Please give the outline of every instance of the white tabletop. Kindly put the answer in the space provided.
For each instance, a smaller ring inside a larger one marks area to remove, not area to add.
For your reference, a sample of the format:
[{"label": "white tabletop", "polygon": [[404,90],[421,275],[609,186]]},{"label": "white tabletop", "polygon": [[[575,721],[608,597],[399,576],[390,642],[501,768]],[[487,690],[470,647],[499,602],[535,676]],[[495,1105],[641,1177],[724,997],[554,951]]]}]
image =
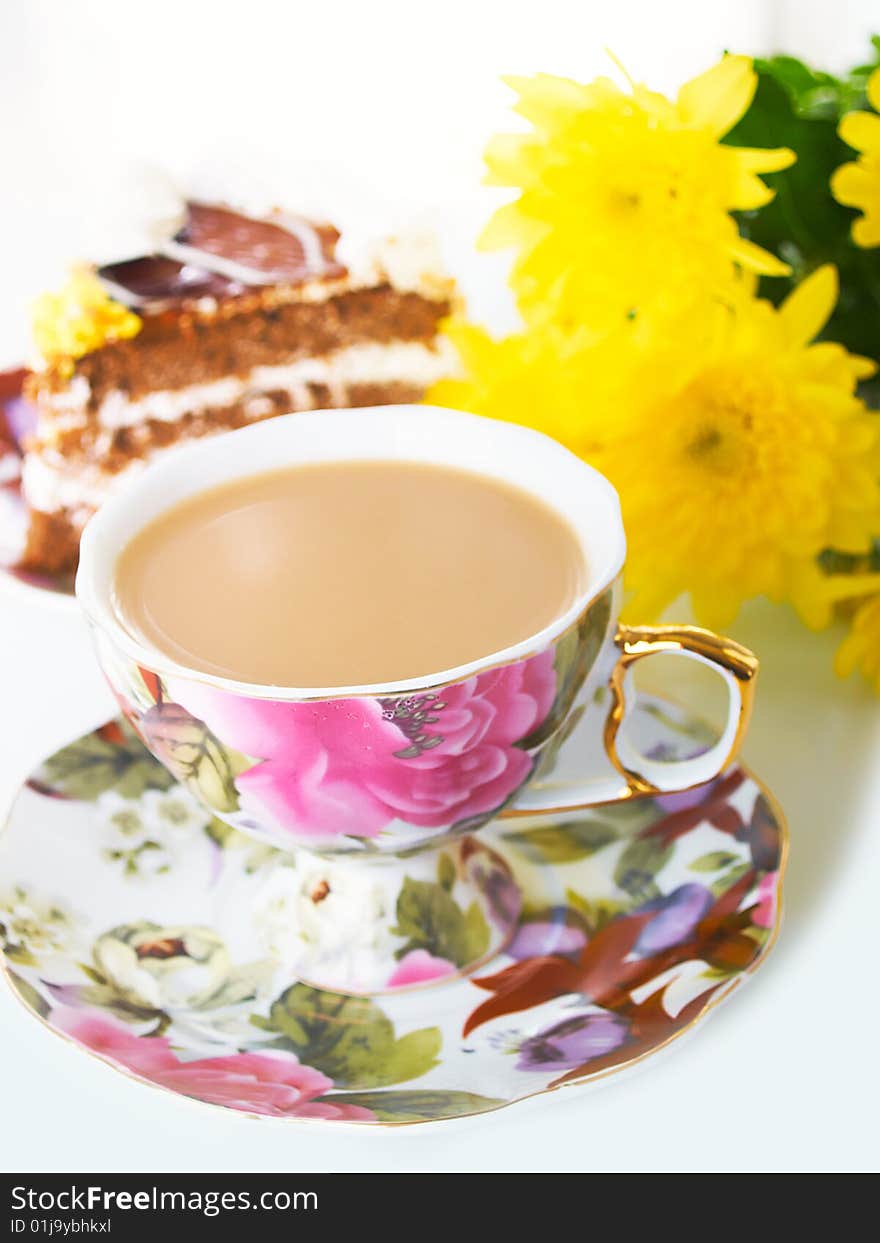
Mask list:
[{"label": "white tabletop", "polygon": [[[153,1092],[84,1056],[31,1019],[5,988],[0,989],[0,1037],[4,1124],[0,1138],[0,1168],[12,1171],[416,1171],[871,1170],[879,1164],[876,1118],[880,1073],[874,1049],[880,1006],[871,951],[876,943],[880,840],[880,767],[877,763],[880,704],[863,684],[836,682],[829,668],[837,634],[808,635],[786,610],[758,604],[749,609],[734,632],[764,658],[757,709],[744,756],[782,801],[793,837],[781,938],[752,981],[687,1038],[633,1072],[592,1088],[574,1088],[479,1118],[391,1130],[319,1127],[266,1119],[256,1121]],[[84,626],[77,615],[7,591],[0,594],[0,805],[6,806],[22,777],[50,750],[110,715],[114,707],[93,660]]]}]

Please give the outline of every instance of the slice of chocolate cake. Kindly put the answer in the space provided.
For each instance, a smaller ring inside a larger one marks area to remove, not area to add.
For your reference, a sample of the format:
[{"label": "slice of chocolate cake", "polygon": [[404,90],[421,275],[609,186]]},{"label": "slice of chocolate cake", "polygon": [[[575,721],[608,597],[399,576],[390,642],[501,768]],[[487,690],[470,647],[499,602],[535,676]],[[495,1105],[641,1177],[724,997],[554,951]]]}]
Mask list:
[{"label": "slice of chocolate cake", "polygon": [[413,239],[388,239],[357,264],[344,265],[336,258],[337,229],[279,212],[260,220],[221,206],[189,202],[181,226],[149,254],[97,268],[76,270],[62,293],[44,295],[37,303],[33,335],[44,363],[29,379],[25,391],[37,407],[36,430],[27,443],[22,469],[22,491],[31,513],[23,566],[59,573],[75,566],[82,525],[111,491],[158,454],[181,442],[293,411],[415,401],[449,369],[449,357],[438,335],[438,324],[451,310],[453,283],[439,272],[430,246]]}]

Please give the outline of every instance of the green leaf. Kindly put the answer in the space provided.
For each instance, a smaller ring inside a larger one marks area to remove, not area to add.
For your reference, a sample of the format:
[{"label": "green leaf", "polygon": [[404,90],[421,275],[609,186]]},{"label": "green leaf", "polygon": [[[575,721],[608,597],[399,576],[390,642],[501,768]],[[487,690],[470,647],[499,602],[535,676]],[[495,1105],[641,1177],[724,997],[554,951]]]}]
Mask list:
[{"label": "green leaf", "polygon": [[9,970],[8,975],[10,983],[27,1007],[44,1019],[50,1012],[50,1006],[36,989],[26,979]]},{"label": "green leaf", "polygon": [[9,962],[17,964],[21,966],[36,966],[37,961],[29,949],[23,946],[12,944],[7,944],[3,950],[4,955]]},{"label": "green leaf", "polygon": [[211,818],[205,829],[208,837],[218,846],[222,849],[243,849],[252,844],[254,839],[216,817]]},{"label": "green leaf", "polygon": [[696,746],[682,749],[682,757],[687,758],[695,754],[696,748],[702,747],[707,749],[714,743],[716,736],[713,730],[705,723],[694,718],[684,717],[679,713],[670,711],[668,706],[645,699],[640,702],[640,711],[652,717],[667,731],[683,738]]},{"label": "green leaf", "polygon": [[[378,1066],[372,1062],[368,1071],[371,1081],[377,1086],[408,1081],[419,1077],[438,1064],[438,1058],[442,1045],[442,1037],[439,1027],[417,1029],[399,1038]],[[367,1075],[361,1075],[361,1081],[366,1084]]]},{"label": "green leaf", "polygon": [[[141,1023],[162,1018],[164,1013],[161,1009],[133,1001],[107,981],[88,985],[68,985],[58,986],[59,996],[66,1003],[92,1006],[129,1023]],[[88,972],[93,977],[100,981],[104,979],[98,973]]]},{"label": "green leaf", "polygon": [[102,986],[107,985],[107,978],[88,963],[77,963],[79,969],[94,983]]},{"label": "green leaf", "polygon": [[292,860],[292,856],[276,848],[264,843],[256,843],[253,838],[216,817],[212,817],[206,828],[207,835],[221,850],[241,850],[245,851],[244,870],[247,875],[253,874],[269,863],[278,861],[282,864]]},{"label": "green leaf", "polygon": [[576,861],[592,855],[619,838],[617,829],[609,823],[593,819],[586,819],[522,831],[505,837],[509,843],[522,849],[525,854],[539,862],[564,863]]},{"label": "green leaf", "polygon": [[705,970],[701,972],[699,978],[708,980],[723,981],[732,978],[741,973],[737,970],[727,969],[709,966]]},{"label": "green leaf", "polygon": [[734,853],[719,850],[705,854],[692,861],[688,866],[690,870],[698,872],[714,872],[740,862],[742,857]]},{"label": "green leaf", "polygon": [[654,878],[662,869],[673,853],[674,845],[665,845],[659,838],[636,838],[625,849],[619,859],[614,871],[614,880],[618,887],[638,901],[647,901],[659,895],[659,890],[655,883]]},{"label": "green leaf", "polygon": [[449,854],[441,853],[438,862],[438,882],[445,891],[450,892],[454,886],[456,875],[455,865]]},{"label": "green leaf", "polygon": [[458,1117],[490,1111],[506,1104],[505,1100],[462,1091],[444,1090],[404,1090],[398,1091],[335,1093],[319,1098],[319,1102],[337,1105],[349,1104],[371,1109],[379,1121],[398,1122],[409,1122]]},{"label": "green leaf", "polygon": [[557,679],[557,689],[553,707],[539,726],[516,745],[530,751],[539,746],[552,736],[568,717],[576,697],[592,668],[606,635],[611,615],[611,591],[609,590],[592,603],[577,627],[568,631],[557,644],[554,663]]},{"label": "green leaf", "polygon": [[583,916],[588,925],[591,925],[593,910],[593,903],[588,899],[571,888],[566,888],[565,893],[566,904]]},{"label": "green leaf", "polygon": [[162,702],[150,707],[141,720],[141,727],[150,745],[177,779],[214,810],[224,812],[236,810],[240,804],[235,784],[236,771],[240,771],[239,757],[225,748],[206,725],[177,704]]},{"label": "green leaf", "polygon": [[561,749],[575,731],[586,710],[586,705],[579,705],[574,707],[567,718],[552,737],[548,740],[539,754],[534,771],[534,778],[538,780],[545,778],[552,773],[555,768]]},{"label": "green leaf", "polygon": [[488,948],[490,933],[486,920],[479,906],[474,902],[464,912],[442,884],[416,880],[406,877],[399,893],[396,909],[397,924],[393,931],[406,939],[406,944],[396,952],[399,959],[413,950],[422,949],[435,956],[447,959],[460,967],[477,960]]},{"label": "green leaf", "polygon": [[174,783],[174,778],[148,751],[133,732],[124,727],[121,742],[108,739],[98,731],[88,734],[63,748],[47,759],[34,778],[36,783],[74,799],[93,801],[106,791],[113,790],[126,798],[138,798],[148,789],[168,790]]},{"label": "green leaf", "polygon": [[716,897],[720,897],[737,883],[752,867],[751,862],[744,862],[730,869],[717,878],[710,886],[712,892]]},{"label": "green leaf", "polygon": [[252,1016],[253,1025],[282,1036],[285,1043],[276,1042],[275,1047],[284,1047],[295,1053],[302,1062],[323,1072],[339,1085],[355,1088],[374,1088],[418,1078],[436,1065],[443,1040],[438,1027],[420,1029],[397,1038],[392,1023],[375,1002],[368,998],[346,996],[297,983],[290,987],[272,1004],[268,1017]]},{"label": "green leaf", "polygon": [[757,211],[740,214],[741,233],[784,259],[793,269],[790,277],[761,278],[760,294],[778,304],[801,279],[823,263],[832,262],[839,268],[841,291],[838,305],[821,336],[841,342],[853,351],[878,359],[880,352],[877,318],[880,310],[880,249],[865,250],[854,245],[849,231],[857,213],[835,202],[828,183],[834,169],[858,155],[837,134],[838,121],[846,112],[866,107],[866,84],[871,72],[880,61],[876,39],[871,61],[838,78],[816,70],[787,55],[755,60],[759,86],[749,110],[723,141],[738,146],[770,147],[787,146],[797,153],[797,162],[790,168],[763,178],[775,192],[775,199]]},{"label": "green leaf", "polygon": [[632,904],[604,898],[589,899],[571,889],[566,889],[565,894],[567,904],[582,916],[591,935],[594,935],[613,919],[626,912]]}]

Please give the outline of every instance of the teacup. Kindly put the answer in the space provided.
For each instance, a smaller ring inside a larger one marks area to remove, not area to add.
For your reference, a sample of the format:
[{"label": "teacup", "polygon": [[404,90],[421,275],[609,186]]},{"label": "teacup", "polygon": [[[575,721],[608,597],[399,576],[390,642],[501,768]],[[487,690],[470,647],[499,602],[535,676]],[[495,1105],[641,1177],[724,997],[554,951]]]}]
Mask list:
[{"label": "teacup", "polygon": [[[617,495],[608,481],[553,440],[523,427],[424,405],[287,415],[170,452],[104,505],[84,532],[76,591],[93,631],[99,661],[124,713],[151,752],[220,819],[280,850],[310,852],[310,864],[293,869],[304,906],[301,978],[338,991],[368,994],[469,971],[499,951],[516,925],[521,900],[508,868],[497,853],[469,836],[491,821],[687,789],[715,778],[735,754],[748,720],[757,669],[755,656],[730,640],[692,626],[628,626],[618,622],[626,543]],[[119,552],[148,521],[188,496],[238,477],[299,463],[372,460],[438,463],[496,477],[532,493],[565,517],[580,541],[588,575],[588,587],[560,617],[526,641],[455,668],[392,683],[334,688],[250,685],[185,668],[128,633],[113,607],[114,572]],[[727,687],[726,720],[717,743],[698,756],[672,762],[640,753],[624,727],[633,696],[631,673],[635,662],[659,653],[681,656],[715,668]],[[550,762],[576,715],[592,754],[585,758],[582,781],[561,791],[545,780]],[[428,885],[444,893],[434,906],[473,929],[469,936],[445,937],[419,925],[415,910]]]}]

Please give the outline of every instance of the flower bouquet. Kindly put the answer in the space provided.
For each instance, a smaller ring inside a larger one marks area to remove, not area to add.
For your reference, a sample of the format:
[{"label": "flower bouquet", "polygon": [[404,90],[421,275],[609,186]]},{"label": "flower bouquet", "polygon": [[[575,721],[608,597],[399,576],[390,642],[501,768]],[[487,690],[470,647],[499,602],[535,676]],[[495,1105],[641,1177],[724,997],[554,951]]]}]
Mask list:
[{"label": "flower bouquet", "polygon": [[880,687],[880,418],[871,407],[880,349],[880,42],[875,38],[872,61],[839,80],[785,56],[763,61],[730,54],[668,98],[624,76],[621,86],[606,77],[584,84],[547,75],[510,79],[525,129],[493,139],[486,153],[490,183],[517,192],[489,220],[481,245],[514,252],[510,282],[523,323],[520,331],[501,339],[460,318],[446,328],[461,357],[461,374],[434,387],[428,400],[534,426],[554,436],[606,474],[620,492],[630,542],[629,606],[644,618],[688,594],[697,619],[715,628],[731,625],[743,601],[759,595],[789,602],[813,629],[827,624],[842,601],[853,619],[837,661],[842,675],[858,667]]}]

